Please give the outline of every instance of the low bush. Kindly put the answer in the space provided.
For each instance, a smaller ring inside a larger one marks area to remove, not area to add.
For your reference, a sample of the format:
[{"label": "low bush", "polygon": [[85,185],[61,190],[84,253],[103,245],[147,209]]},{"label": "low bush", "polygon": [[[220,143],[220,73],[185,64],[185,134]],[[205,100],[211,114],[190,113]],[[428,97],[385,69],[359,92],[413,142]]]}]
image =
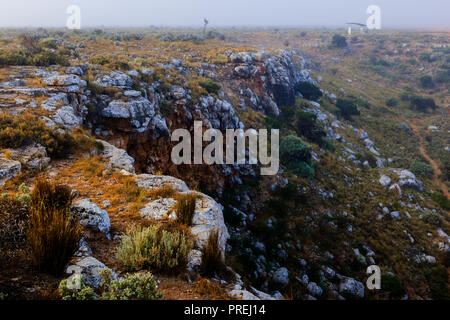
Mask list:
[{"label": "low bush", "polygon": [[214,230],[209,236],[207,244],[203,247],[202,252],[202,256],[201,271],[204,276],[212,277],[223,272],[224,268],[224,262],[221,253],[219,249],[219,234],[218,230]]},{"label": "low bush", "polygon": [[168,117],[169,116],[173,113],[175,109],[171,103],[166,100],[162,100],[160,104],[160,109],[161,113],[164,117]]},{"label": "low bush", "polygon": [[296,136],[290,135],[283,139],[280,145],[280,158],[283,164],[285,165],[296,174],[298,174],[305,178],[314,178],[314,170],[312,160],[312,151],[311,147]]},{"label": "low bush", "polygon": [[39,270],[53,274],[58,275],[62,272],[66,264],[78,248],[79,242],[82,235],[82,229],[75,217],[70,213],[70,209],[73,198],[71,190],[67,187],[52,184],[46,181],[42,180],[37,182],[31,196],[31,210],[30,219],[27,232],[27,241],[33,266]]},{"label": "low bush", "polygon": [[389,293],[390,297],[395,299],[396,298],[398,299],[404,296],[406,292],[405,291],[404,287],[400,281],[396,276],[386,273],[388,274],[383,274],[381,277],[382,290]]},{"label": "low bush", "polygon": [[435,102],[432,98],[426,97],[422,97],[414,95],[409,97],[410,108],[418,111],[425,112],[426,112],[431,109],[432,110],[436,110],[437,106]]},{"label": "low bush", "polygon": [[[82,276],[79,277],[75,276],[74,277],[67,279],[62,280],[59,285],[58,290],[62,300],[94,300],[96,297],[94,290],[90,287],[86,285]],[[77,288],[77,284],[81,284],[79,288]]]},{"label": "low bush", "polygon": [[10,148],[15,149],[31,143],[36,142],[40,144],[46,148],[47,152],[51,158],[56,159],[65,157],[69,154],[80,151],[87,151],[87,149],[94,148],[94,139],[87,138],[85,134],[81,132],[75,132],[71,134],[67,133],[62,133],[52,128],[47,127],[45,122],[35,116],[29,114],[25,114],[20,116],[14,116],[4,113],[0,113],[0,148]]},{"label": "low bush", "polygon": [[294,89],[295,91],[300,92],[305,99],[316,101],[321,97],[322,97],[322,93],[320,89],[315,85],[307,81],[303,81],[296,84],[295,83]]},{"label": "low bush", "polygon": [[395,98],[388,98],[390,99],[386,100],[386,105],[389,107],[394,107],[398,106],[398,102],[399,103],[397,99]]},{"label": "low bush", "polygon": [[197,195],[193,193],[190,193],[185,195],[181,195],[178,200],[178,202],[175,208],[176,215],[177,217],[177,221],[181,224],[183,224],[189,226],[192,224],[192,220],[194,216],[195,212],[196,203],[197,199]]},{"label": "low bush", "polygon": [[446,196],[441,193],[434,192],[432,196],[433,200],[443,209],[449,211],[450,211],[450,201]]},{"label": "low bush", "polygon": [[213,93],[217,95],[218,94],[221,87],[220,85],[214,82],[210,81],[201,81],[200,83],[199,81],[199,86],[203,88],[209,93]]},{"label": "low bush", "polygon": [[312,113],[300,110],[296,112],[295,119],[296,132],[301,135],[305,137],[309,140],[320,145],[322,145],[326,136],[326,133],[324,129],[317,121],[317,116]]},{"label": "low bush", "polygon": [[339,48],[343,48],[347,47],[348,44],[347,43],[346,37],[336,34],[335,34],[332,39],[332,41],[331,45],[334,47]]},{"label": "low bush", "polygon": [[430,89],[434,88],[435,85],[433,79],[430,75],[424,75],[419,78],[419,82],[422,88],[426,89]]},{"label": "low bush", "polygon": [[111,275],[112,273],[110,269],[106,268],[101,271],[102,282],[101,285],[103,292],[101,296],[102,300],[158,300],[163,298],[163,294],[157,291],[157,285],[152,274],[147,272],[141,273],[129,274],[124,277],[117,280],[113,280]]},{"label": "low bush", "polygon": [[447,269],[442,266],[434,268],[426,273],[426,275],[430,289],[431,297],[434,300],[446,300],[450,299],[450,290],[448,284],[448,274]]},{"label": "low bush", "polygon": [[185,266],[187,262],[187,256],[192,247],[193,243],[187,237],[186,233],[182,231],[169,232],[161,229],[157,226],[152,226],[148,228],[133,228],[128,231],[126,235],[122,237],[122,242],[117,251],[117,257],[123,267],[128,271],[140,271],[148,268],[155,272],[160,271],[172,272],[182,270]]},{"label": "low bush", "polygon": [[352,115],[360,115],[360,111],[359,111],[355,102],[351,100],[343,99],[338,99],[336,105],[340,111],[340,113],[345,119],[350,120]]},{"label": "low bush", "polygon": [[415,160],[413,160],[410,165],[410,168],[412,172],[416,175],[427,178],[432,178],[434,173],[433,167],[432,166],[422,162]]},{"label": "low bush", "polygon": [[9,258],[9,251],[22,248],[25,242],[25,238],[26,230],[29,218],[29,207],[19,200],[11,197],[8,195],[0,197],[0,256],[1,260]]},{"label": "low bush", "polygon": [[442,217],[438,214],[431,211],[425,211],[422,215],[422,219],[425,223],[438,227],[442,226],[444,221]]}]

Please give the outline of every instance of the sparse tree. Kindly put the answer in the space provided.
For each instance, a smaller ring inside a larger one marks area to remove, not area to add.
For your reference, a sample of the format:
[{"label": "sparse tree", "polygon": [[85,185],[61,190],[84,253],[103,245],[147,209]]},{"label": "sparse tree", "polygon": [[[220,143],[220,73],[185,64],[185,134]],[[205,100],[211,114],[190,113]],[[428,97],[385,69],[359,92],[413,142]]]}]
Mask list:
[{"label": "sparse tree", "polygon": [[206,34],[206,30],[209,23],[209,22],[205,17],[204,19],[204,23],[203,34]]}]

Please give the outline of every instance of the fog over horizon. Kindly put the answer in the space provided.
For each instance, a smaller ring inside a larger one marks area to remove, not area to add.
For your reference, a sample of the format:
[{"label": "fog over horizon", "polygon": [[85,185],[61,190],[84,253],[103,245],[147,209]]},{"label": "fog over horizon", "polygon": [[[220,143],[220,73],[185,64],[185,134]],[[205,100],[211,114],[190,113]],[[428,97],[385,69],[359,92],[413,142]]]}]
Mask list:
[{"label": "fog over horizon", "polygon": [[143,27],[156,26],[179,27],[202,27],[203,18],[208,18],[211,27],[262,27],[266,26],[315,27],[342,27],[347,22],[355,22],[366,23],[368,16],[365,11],[369,5],[378,5],[381,9],[382,28],[405,29],[429,29],[450,30],[450,0],[397,0],[314,0],[230,0],[224,1],[208,0],[126,0],[1,0],[0,27],[65,27],[68,16],[66,10],[69,5],[78,5],[81,9],[81,26],[86,28],[91,27]]}]

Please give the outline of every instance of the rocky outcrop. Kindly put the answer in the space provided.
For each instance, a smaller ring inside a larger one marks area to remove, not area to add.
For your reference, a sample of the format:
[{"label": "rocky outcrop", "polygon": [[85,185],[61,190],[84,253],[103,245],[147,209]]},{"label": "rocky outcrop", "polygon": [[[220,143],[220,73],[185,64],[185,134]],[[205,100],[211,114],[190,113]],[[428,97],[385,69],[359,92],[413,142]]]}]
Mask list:
[{"label": "rocky outcrop", "polygon": [[159,132],[158,136],[168,135],[169,130],[168,129],[164,119],[157,113],[157,109],[155,104],[144,98],[140,98],[130,101],[124,101],[118,100],[110,102],[108,106],[101,111],[101,117],[108,119],[126,120],[127,126],[120,125],[119,130],[137,132],[141,133],[149,130],[150,123],[152,125],[150,129]]},{"label": "rocky outcrop", "polygon": [[339,288],[339,292],[344,295],[348,295],[355,298],[364,298],[364,284],[352,278],[346,277],[344,277],[340,284]]},{"label": "rocky outcrop", "polygon": [[159,220],[167,218],[167,219],[174,220],[176,219],[176,215],[174,213],[172,209],[177,203],[177,201],[171,198],[166,198],[162,199],[158,199],[147,204],[144,208],[140,209],[140,213],[141,217],[148,219]]},{"label": "rocky outcrop", "polygon": [[108,213],[104,210],[101,209],[94,203],[89,199],[83,199],[74,203],[71,209],[72,213],[78,216],[80,220],[80,224],[84,226],[89,236],[99,232],[108,235],[110,230],[110,221]]},{"label": "rocky outcrop", "polygon": [[398,185],[403,188],[407,188],[415,190],[421,192],[423,192],[424,188],[423,183],[419,180],[416,177],[413,173],[407,170],[403,169],[391,169],[391,171],[395,173],[398,177]]},{"label": "rocky outcrop", "polygon": [[179,179],[169,176],[160,176],[145,174],[140,174],[135,177],[136,182],[139,187],[147,189],[157,189],[162,187],[166,185],[170,186],[179,192],[184,192],[189,190],[185,182]]},{"label": "rocky outcrop", "polygon": [[32,171],[39,171],[45,168],[49,163],[50,159],[47,155],[46,148],[34,142],[33,144],[23,147],[16,149],[10,149],[6,150],[10,155],[10,159],[18,161],[26,168]]},{"label": "rocky outcrop", "polygon": [[19,174],[21,170],[21,163],[18,161],[1,158],[0,159],[0,186],[3,186],[7,180],[9,180],[13,178]]},{"label": "rocky outcrop", "polygon": [[125,150],[118,148],[105,141],[101,140],[97,140],[97,142],[101,143],[103,146],[102,154],[104,158],[108,160],[109,167],[113,169],[120,170],[124,170],[131,173],[135,173],[134,163],[134,159],[130,156],[128,154]]},{"label": "rocky outcrop", "polygon": [[[101,262],[95,258],[91,256],[77,258],[74,263],[69,265],[66,269],[66,274],[71,274],[70,279],[77,275],[82,276],[85,284],[93,288],[99,288],[102,278],[100,274],[103,270],[107,268],[106,265]],[[112,275],[113,279],[118,279],[118,277],[113,271]]]},{"label": "rocky outcrop", "polygon": [[113,71],[108,75],[103,75],[96,79],[96,83],[103,87],[110,87],[127,88],[131,88],[133,85],[133,81],[130,76],[122,72],[118,71]]}]

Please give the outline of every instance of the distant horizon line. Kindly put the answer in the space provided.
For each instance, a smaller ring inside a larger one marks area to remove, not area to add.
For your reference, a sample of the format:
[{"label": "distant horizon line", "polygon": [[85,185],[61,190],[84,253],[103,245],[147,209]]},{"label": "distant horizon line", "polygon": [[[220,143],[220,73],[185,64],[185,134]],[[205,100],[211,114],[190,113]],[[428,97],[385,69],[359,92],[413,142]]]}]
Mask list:
[{"label": "distant horizon line", "polygon": [[[276,28],[283,29],[329,29],[333,30],[340,29],[347,29],[348,25],[344,22],[342,26],[335,25],[331,26],[315,25],[240,25],[220,25],[210,26],[208,30],[221,29],[272,29]],[[196,29],[203,30],[203,26],[197,25],[158,25],[136,26],[124,26],[102,25],[87,25],[78,30],[100,29],[98,28],[107,29],[152,29],[156,28],[163,29]],[[402,30],[413,31],[421,31],[450,32],[450,26],[440,27],[410,27],[388,26],[376,31]],[[73,30],[63,26],[53,26],[49,25],[45,26],[0,26],[0,29],[57,29]]]}]

